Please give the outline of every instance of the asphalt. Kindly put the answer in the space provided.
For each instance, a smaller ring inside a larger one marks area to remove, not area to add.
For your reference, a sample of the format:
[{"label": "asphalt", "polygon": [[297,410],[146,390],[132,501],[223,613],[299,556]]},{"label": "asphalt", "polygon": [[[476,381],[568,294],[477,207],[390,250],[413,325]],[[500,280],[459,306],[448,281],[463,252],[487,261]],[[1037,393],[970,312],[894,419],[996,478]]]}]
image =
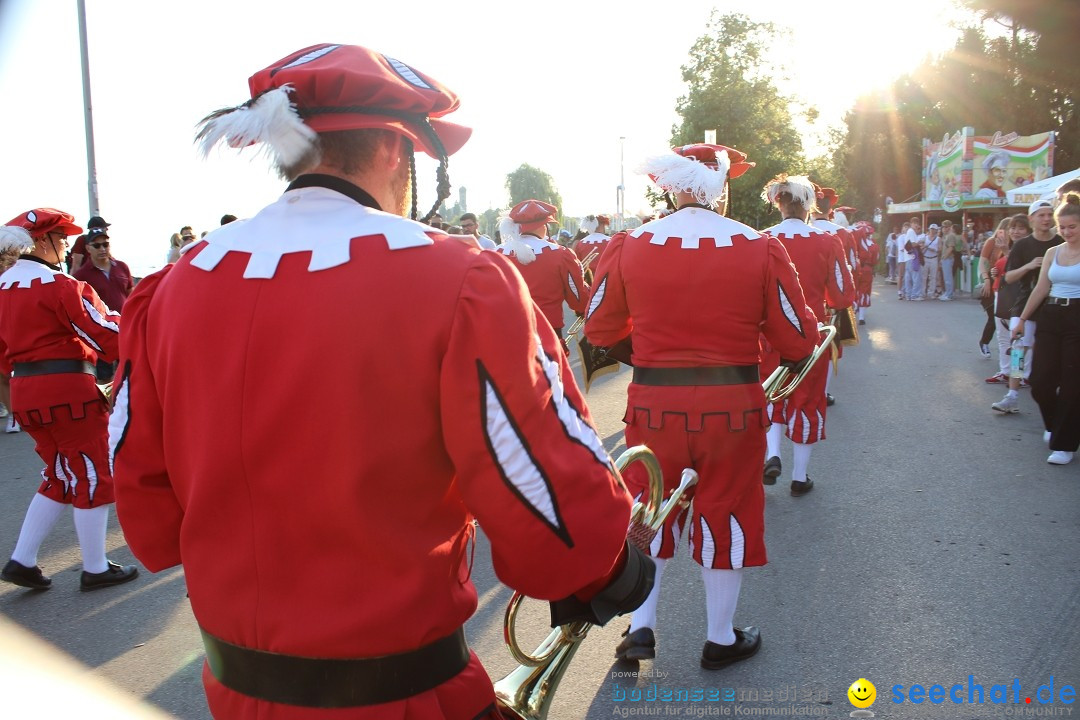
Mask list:
[{"label": "asphalt", "polygon": [[[659,608],[658,657],[637,666],[615,663],[612,652],[627,624],[622,618],[589,633],[553,696],[550,718],[763,716],[843,717],[854,710],[846,694],[850,684],[864,677],[877,687],[877,701],[869,708],[878,718],[989,718],[1038,712],[1066,717],[1067,686],[1080,686],[1080,460],[1063,467],[1047,465],[1040,418],[1028,392],[1021,391],[1021,414],[1003,416],[989,409],[1003,389],[982,382],[997,366],[981,357],[976,347],[984,316],[977,301],[899,303],[894,288],[879,281],[859,346],[847,350],[830,388],[839,401],[828,413],[827,439],[816,448],[809,468],[816,490],[799,499],[788,494],[789,471],[765,491],[769,565],[746,570],[736,623],[760,626],[764,642],[758,656],[720,671],[703,671],[698,662],[705,636],[704,598],[699,569],[682,553],[667,566]],[[89,593],[78,592],[79,553],[70,516],[64,516],[42,548],[40,562],[54,578],[54,589],[42,594],[0,584],[0,683],[7,697],[27,687],[8,670],[45,667],[25,658],[53,655],[64,682],[51,684],[44,708],[54,708],[86,680],[153,712],[194,720],[209,718],[199,679],[203,654],[180,569],[144,575],[130,585]],[[470,643],[496,680],[516,666],[502,643],[503,613],[511,592],[496,581],[482,533],[472,575],[480,596],[480,608],[466,628]],[[0,435],[0,487],[7,501],[0,517],[0,537],[11,551],[41,468],[28,435]],[[599,379],[587,399],[606,446],[616,455],[623,449],[621,419],[628,372]],[[523,645],[538,644],[546,632],[546,606],[528,602],[518,626]],[[134,562],[113,519],[108,542],[112,560]],[[907,700],[914,685],[944,687],[943,702]],[[1040,704],[1037,689],[1054,683],[1054,704]],[[992,704],[996,685],[1008,686],[1008,704]],[[54,715],[28,699],[26,707],[47,718]],[[783,466],[791,468],[790,444],[784,442]],[[115,708],[99,717],[128,717]]]}]

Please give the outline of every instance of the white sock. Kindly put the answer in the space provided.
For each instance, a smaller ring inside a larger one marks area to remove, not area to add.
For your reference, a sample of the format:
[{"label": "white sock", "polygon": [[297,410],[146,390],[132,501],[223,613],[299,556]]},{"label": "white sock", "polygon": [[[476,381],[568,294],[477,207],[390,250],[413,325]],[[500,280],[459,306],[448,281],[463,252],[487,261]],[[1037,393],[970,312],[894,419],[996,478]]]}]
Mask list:
[{"label": "white sock", "polygon": [[1007,398],[1014,398],[1018,397],[1018,391],[1010,388],[1007,392],[1006,395]]},{"label": "white sock", "polygon": [[711,642],[723,645],[733,645],[736,639],[733,628],[734,617],[741,587],[742,570],[711,569],[702,567],[702,574],[706,595],[707,619],[708,628],[707,639]]},{"label": "white sock", "polygon": [[655,629],[656,625],[657,608],[662,574],[667,560],[653,557],[653,561],[656,567],[653,587],[645,602],[634,611],[631,616],[630,633],[642,628]]},{"label": "white sock", "polygon": [[109,504],[89,509],[74,508],[74,522],[83,560],[83,571],[91,573],[97,573],[104,572],[108,567],[105,550],[105,542],[107,531]]},{"label": "white sock", "polygon": [[807,478],[806,473],[813,447],[813,445],[793,442],[793,467],[792,480],[799,482],[805,482]]},{"label": "white sock", "polygon": [[25,516],[16,547],[12,555],[12,559],[27,567],[33,567],[37,565],[37,554],[41,545],[65,508],[65,504],[53,500],[39,493],[35,493]]},{"label": "white sock", "polygon": [[828,394],[830,385],[834,375],[833,369],[832,371],[831,367],[827,374],[825,390],[826,394]]},{"label": "white sock", "polygon": [[771,457],[779,457],[781,449],[781,442],[786,425],[779,423],[772,423],[770,428],[767,432],[766,436],[767,442],[767,447],[766,460]]},{"label": "white sock", "polygon": [[863,320],[865,316],[865,308],[861,307],[859,307],[858,312],[858,318],[859,320]]}]

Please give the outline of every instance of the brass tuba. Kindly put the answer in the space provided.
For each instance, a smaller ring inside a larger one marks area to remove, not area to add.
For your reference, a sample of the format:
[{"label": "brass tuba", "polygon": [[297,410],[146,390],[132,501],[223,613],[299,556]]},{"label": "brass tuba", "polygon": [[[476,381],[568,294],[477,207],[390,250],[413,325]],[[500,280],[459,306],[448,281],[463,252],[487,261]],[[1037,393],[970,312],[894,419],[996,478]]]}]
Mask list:
[{"label": "brass tuba", "polygon": [[784,365],[778,366],[762,384],[768,402],[774,403],[789,396],[804,379],[823,354],[832,347],[832,342],[838,330],[834,325],[819,323],[818,328],[819,333],[823,333],[824,337],[797,375],[791,376],[792,369]]},{"label": "brass tuba", "polygon": [[[532,654],[523,651],[516,641],[515,628],[517,613],[524,596],[516,592],[507,607],[504,624],[504,639],[511,654],[521,665],[494,685],[499,711],[507,720],[545,720],[555,691],[570,662],[592,625],[586,622],[575,622],[554,629]],[[683,470],[679,486],[673,491],[667,502],[663,502],[663,481],[659,461],[646,446],[636,446],[626,450],[614,463],[620,473],[633,462],[644,462],[648,474],[649,488],[645,501],[634,504],[628,538],[640,547],[647,546],[670,513],[685,506],[689,502],[684,493],[698,481],[697,472],[688,468]]]}]

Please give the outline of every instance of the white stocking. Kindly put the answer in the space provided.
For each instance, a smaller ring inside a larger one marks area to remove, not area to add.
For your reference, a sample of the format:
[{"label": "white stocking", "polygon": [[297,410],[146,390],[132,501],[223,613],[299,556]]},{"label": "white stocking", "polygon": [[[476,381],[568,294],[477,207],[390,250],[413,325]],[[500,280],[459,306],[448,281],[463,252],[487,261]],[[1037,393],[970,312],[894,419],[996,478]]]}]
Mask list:
[{"label": "white stocking", "polygon": [[105,505],[89,509],[74,508],[74,522],[83,560],[83,571],[90,573],[98,573],[103,572],[108,568],[105,550],[109,505]]},{"label": "white stocking", "polygon": [[708,631],[707,640],[722,645],[732,645],[736,639],[733,628],[734,617],[741,587],[742,570],[710,569],[702,567],[702,574],[706,595]]},{"label": "white stocking", "polygon": [[792,479],[801,482],[806,480],[807,476],[807,470],[813,447],[813,445],[793,442],[793,468]]},{"label": "white stocking", "polygon": [[37,565],[37,555],[41,545],[65,508],[65,504],[57,502],[37,492],[33,498],[25,516],[16,547],[11,558],[25,567],[33,567]]},{"label": "white stocking", "polygon": [[766,460],[771,457],[779,457],[781,449],[781,442],[786,426],[781,423],[772,423],[770,428],[767,432],[766,436],[767,442],[767,447]]},{"label": "white stocking", "polygon": [[656,624],[657,608],[663,570],[668,560],[659,558],[652,558],[656,566],[654,584],[650,593],[645,602],[632,613],[631,619],[630,632],[646,627],[655,630]]}]

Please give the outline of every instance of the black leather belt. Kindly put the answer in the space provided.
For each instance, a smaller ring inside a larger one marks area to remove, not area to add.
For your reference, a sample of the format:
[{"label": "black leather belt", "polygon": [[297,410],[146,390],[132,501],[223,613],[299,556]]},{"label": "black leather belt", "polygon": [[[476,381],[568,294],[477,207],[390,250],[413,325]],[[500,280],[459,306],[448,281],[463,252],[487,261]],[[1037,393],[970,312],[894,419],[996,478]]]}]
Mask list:
[{"label": "black leather belt", "polygon": [[96,375],[94,363],[85,360],[63,359],[56,359],[28,362],[14,362],[12,377],[24,377],[57,374],[74,373],[82,373],[90,375]]},{"label": "black leather belt", "polygon": [[1046,297],[1046,304],[1067,307],[1071,305],[1080,305],[1080,298]]},{"label": "black leather belt", "polygon": [[210,671],[222,685],[245,695],[270,702],[313,708],[340,708],[366,706],[401,700],[430,690],[454,677],[467,666],[470,656],[463,629],[459,629],[452,634],[413,651],[387,656],[350,659],[313,658],[279,654],[238,646],[201,631]]},{"label": "black leather belt", "polygon": [[672,368],[666,367],[634,367],[633,382],[641,385],[662,386],[711,386],[759,383],[760,379],[757,364],[747,366],[713,366]]}]

